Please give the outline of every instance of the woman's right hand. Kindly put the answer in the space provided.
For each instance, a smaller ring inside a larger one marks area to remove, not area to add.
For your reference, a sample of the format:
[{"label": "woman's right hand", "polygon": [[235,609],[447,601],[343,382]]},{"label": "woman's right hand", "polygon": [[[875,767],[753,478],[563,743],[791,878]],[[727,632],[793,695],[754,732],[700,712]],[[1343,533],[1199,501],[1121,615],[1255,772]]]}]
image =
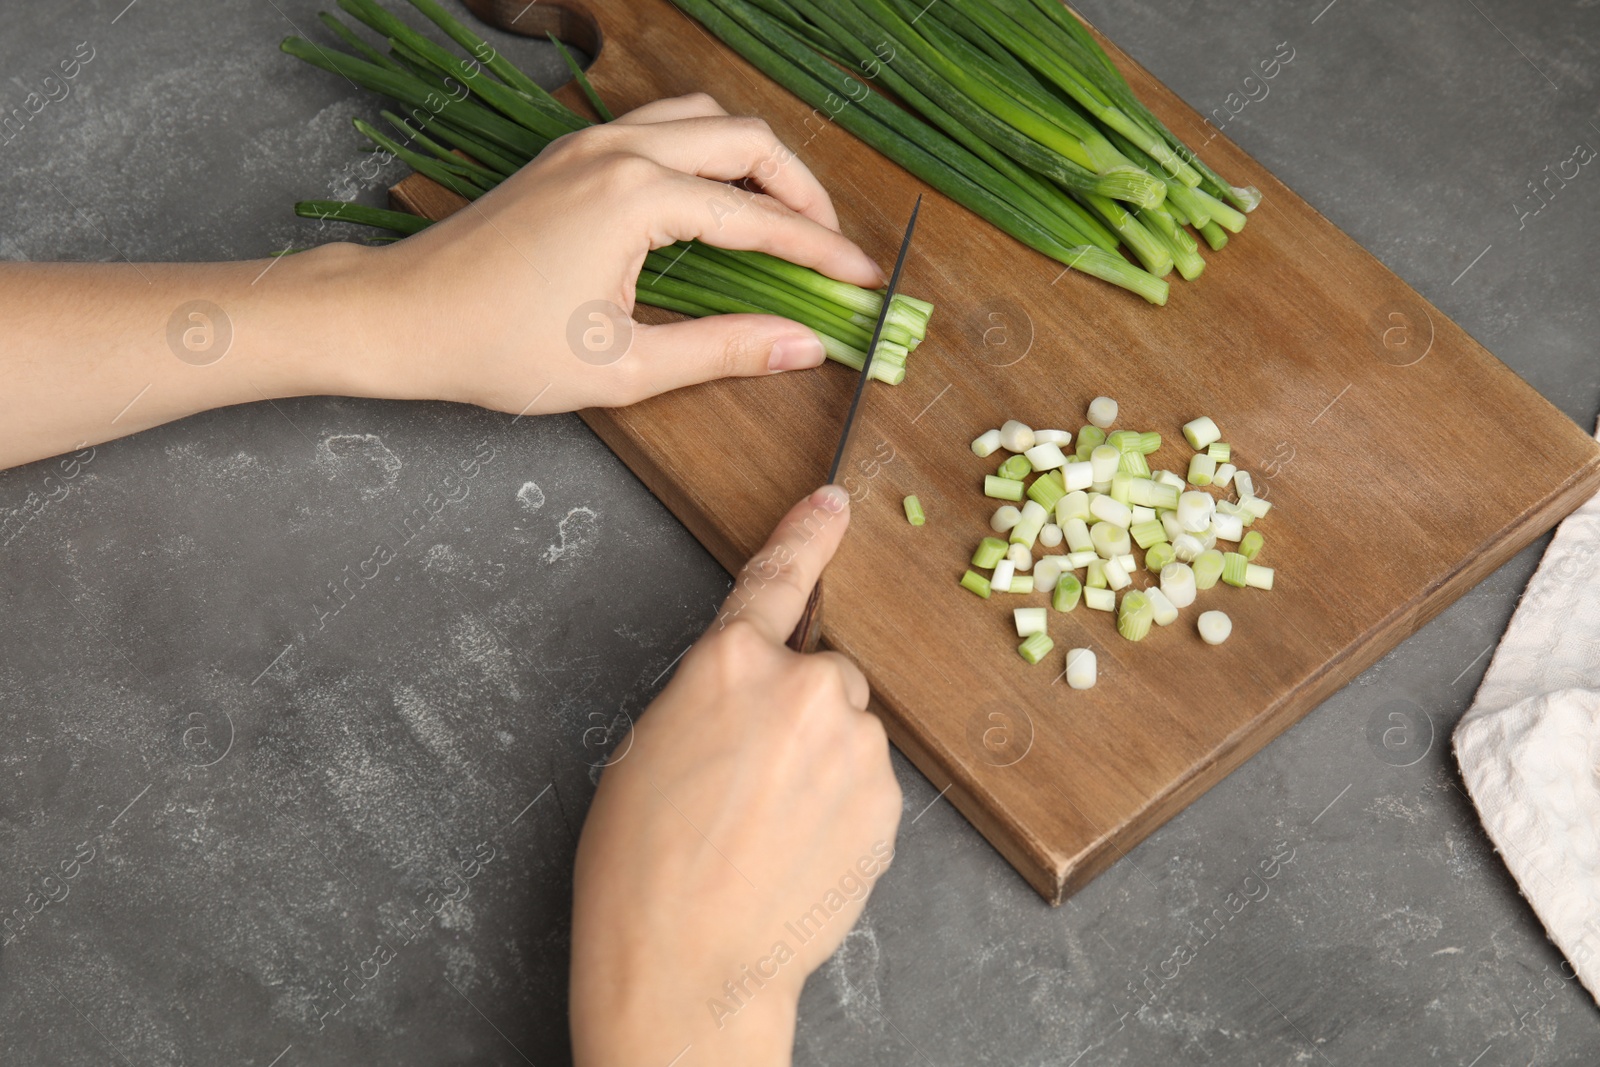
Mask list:
[{"label": "woman's right hand", "polygon": [[690,650],[672,681],[647,710],[604,773],[580,841],[574,887],[571,1013],[575,1060],[580,1065],[662,1067],[666,1064],[787,1064],[790,1060],[796,1007],[803,980],[832,954],[860,915],[871,886],[889,865],[902,805],[883,726],[867,709],[869,686],[857,666],[835,652],[799,656],[784,645],[849,522],[848,494],[832,485],[819,490],[785,516],[765,548],[746,566],[713,628]]}]

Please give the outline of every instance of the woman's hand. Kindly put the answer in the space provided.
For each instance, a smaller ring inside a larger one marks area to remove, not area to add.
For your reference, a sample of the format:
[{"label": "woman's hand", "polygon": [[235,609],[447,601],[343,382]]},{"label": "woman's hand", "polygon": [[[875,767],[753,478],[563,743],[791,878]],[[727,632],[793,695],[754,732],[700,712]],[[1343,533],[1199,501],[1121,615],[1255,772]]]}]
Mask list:
[{"label": "woman's hand", "polygon": [[[382,248],[336,243],[272,260],[215,264],[0,264],[0,310],[7,336],[0,348],[0,468],[84,447],[212,408],[276,398],[319,394],[466,401],[521,415],[626,404],[668,389],[721,376],[754,375],[817,365],[824,354],[811,330],[775,316],[736,314],[655,327],[631,323],[635,280],[648,249],[694,236],[730,249],[760,249],[865,287],[882,284],[877,266],[841,234],[826,191],[760,120],[729,117],[706,96],[657,101],[608,124],[563,137],[509,180],[456,215],[402,242]],[[761,193],[725,183],[744,179]]]},{"label": "woman's hand", "polygon": [[[820,343],[809,329],[773,315],[730,315],[660,326],[631,323],[637,277],[648,250],[694,237],[728,249],[764,251],[865,287],[883,284],[878,267],[841,233],[827,192],[761,119],[728,116],[709,96],[666,99],[560,139],[511,179],[439,225],[379,253],[373,265],[383,278],[396,280],[400,306],[429,310],[420,330],[399,336],[403,388],[416,397],[457,399],[517,414],[624,405],[670,389],[718,377],[751,376],[819,365],[824,358]],[[760,187],[760,194],[725,183],[743,180]]]},{"label": "woman's hand", "polygon": [[868,711],[867,681],[852,662],[833,652],[799,656],[783,645],[848,523],[848,497],[839,487],[825,487],[794,508],[742,573],[717,622],[685,657],[674,678],[642,717],[604,773],[579,844],[574,889],[571,1019],[576,1063],[609,1067],[728,1064],[750,1067],[790,1062],[797,999],[805,977],[831,955],[859,916],[872,884],[888,866],[902,805],[882,726]]}]

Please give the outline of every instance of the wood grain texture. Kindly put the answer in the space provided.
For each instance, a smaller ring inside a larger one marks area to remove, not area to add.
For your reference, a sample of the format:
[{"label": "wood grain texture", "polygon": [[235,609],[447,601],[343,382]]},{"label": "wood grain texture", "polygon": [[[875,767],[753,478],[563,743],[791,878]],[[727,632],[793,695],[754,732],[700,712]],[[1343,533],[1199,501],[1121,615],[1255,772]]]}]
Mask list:
[{"label": "wood grain texture", "polygon": [[[665,96],[708,90],[731,112],[763,115],[832,192],[846,233],[887,264],[916,194],[927,197],[902,289],[939,305],[902,387],[872,387],[859,441],[877,466],[856,471],[852,529],[826,577],[825,641],[861,663],[893,740],[1049,902],[1058,903],[1587,498],[1600,486],[1600,451],[1593,440],[1423,298],[1225,138],[1210,139],[1202,155],[1233,182],[1257,185],[1266,200],[1194,284],[1173,278],[1170,305],[1160,309],[1031,252],[818,117],[663,0],[593,0],[558,18],[598,24],[606,43],[589,76],[616,112]],[[1151,465],[1183,471],[1190,452],[1177,430],[1190,417],[1211,414],[1275,510],[1259,524],[1278,586],[1270,593],[1217,586],[1178,622],[1135,646],[1118,638],[1110,616],[1084,609],[1050,618],[1056,652],[1036,668],[1018,658],[1010,608],[1046,602],[1045,596],[976,599],[956,584],[993,508],[980,489],[996,462],[973,457],[967,442],[1007,418],[1077,431],[1092,396],[1118,398],[1124,426],[1159,430],[1168,440]],[[728,569],[738,569],[792,503],[822,481],[854,380],[832,364],[817,372],[704,384],[624,409],[584,411],[585,421]],[[1141,97],[1191,144],[1206,142],[1210,127],[1138,65],[1109,48]],[[392,191],[397,205],[440,219],[462,202],[415,175]],[[1059,680],[1067,647],[1096,649],[1100,684],[1080,693]],[[1229,612],[1235,635],[1222,647],[1203,645],[1192,620],[1205,607]],[[929,523],[912,529],[899,508],[906,493],[920,495]],[[647,322],[672,318],[644,307]]]}]

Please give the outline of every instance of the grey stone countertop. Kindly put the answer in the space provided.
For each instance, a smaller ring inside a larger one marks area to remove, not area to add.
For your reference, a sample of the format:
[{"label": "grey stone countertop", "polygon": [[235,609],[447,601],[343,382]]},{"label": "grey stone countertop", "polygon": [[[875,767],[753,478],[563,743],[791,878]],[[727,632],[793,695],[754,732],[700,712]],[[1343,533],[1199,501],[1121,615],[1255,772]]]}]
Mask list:
[{"label": "grey stone countertop", "polygon": [[[0,956],[0,1060],[7,1064],[545,1064],[565,1062],[570,859],[593,784],[594,737],[645,706],[730,584],[724,572],[574,416],[511,421],[470,407],[317,398],[220,410],[97,448],[70,488],[10,539],[0,562],[0,913],[22,907],[40,872],[79,857],[69,895],[29,918]],[[1596,1063],[1600,1023],[1483,836],[1447,746],[1544,543],[1514,559],[1062,906],[1051,910],[906,761],[895,756],[906,807],[896,863],[837,956],[810,980],[802,1002],[796,1061],[806,1065],[1436,1064],[1463,1067]],[[1600,406],[1600,291],[1592,265],[1600,218],[1600,172],[1588,166],[1535,215],[1527,186],[1583,144],[1600,147],[1600,8],[1594,1],[1426,0],[1401,5],[1356,0],[1082,0],[1084,14],[1204,113],[1220,107],[1283,41],[1295,57],[1225,131],[1586,428]],[[0,257],[37,260],[209,260],[260,256],[307,239],[288,206],[300,196],[380,197],[400,169],[363,177],[350,115],[376,116],[375,100],[279,54],[279,38],[315,27],[311,0],[216,5],[193,0],[6,0],[0,49],[0,104],[9,112],[59,60],[92,48],[66,99],[52,102],[1,148]],[[318,628],[311,605],[465,459],[485,455],[466,497],[414,532],[382,575]],[[379,934],[411,921],[413,938],[322,1027],[336,983],[362,969]],[[1221,927],[1203,921],[1271,856],[1278,874]],[[0,516],[42,491],[42,463],[0,474]],[[546,47],[522,42],[511,51],[553,83],[561,70]],[[1394,712],[1414,728],[1388,749],[1368,738]],[[454,898],[435,916],[423,901],[442,884]]]}]

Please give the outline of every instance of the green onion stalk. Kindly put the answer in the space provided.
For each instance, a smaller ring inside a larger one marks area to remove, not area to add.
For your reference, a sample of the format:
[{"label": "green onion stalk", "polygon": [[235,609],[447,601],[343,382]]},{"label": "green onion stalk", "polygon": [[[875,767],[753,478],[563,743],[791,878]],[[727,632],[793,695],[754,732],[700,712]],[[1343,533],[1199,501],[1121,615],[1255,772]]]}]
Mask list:
[{"label": "green onion stalk", "polygon": [[[1126,260],[1112,249],[1087,239],[1088,231],[1064,223],[1073,213],[1045,211],[1017,191],[1024,188],[975,147],[935,128],[868,86],[807,44],[806,38],[758,7],[715,0],[675,0],[678,6],[695,17],[749,61],[815,109],[945,195],[961,203],[1019,241],[1071,268],[1134,291],[1153,304],[1165,304],[1168,283]],[[1048,179],[1036,185],[1043,195],[1053,195]],[[1104,229],[1082,215],[1085,227]],[[764,7],[779,7],[775,0],[764,0]],[[881,42],[863,39],[869,48]]]},{"label": "green onion stalk", "polygon": [[[371,0],[338,0],[341,9],[379,37],[387,52],[335,15],[324,12],[318,18],[350,51],[291,37],[282,42],[282,51],[395,101],[400,110],[380,112],[388,131],[358,118],[352,124],[373,145],[470,202],[480,198],[536,156],[552,140],[593,124],[537,84],[433,0],[408,1],[467,55],[464,59]],[[805,325],[818,335],[829,358],[860,370],[883,304],[883,294],[846,283],[765,253],[726,250],[689,240],[649,252],[635,288],[638,302],[693,316],[733,313],[778,314]],[[872,376],[894,385],[905,379],[907,358],[923,340],[934,305],[906,294],[895,295],[872,365]],[[415,215],[336,200],[304,200],[294,206],[301,217],[366,225],[409,237],[432,223]],[[612,115],[566,48],[555,42],[594,112],[607,122]],[[1092,251],[1127,266],[1104,246]]]},{"label": "green onion stalk", "polygon": [[1200,243],[1219,251],[1261,199],[1258,191],[1226,183],[1145,107],[1090,32],[1060,0],[876,0],[673,0],[687,13],[764,72],[868,144],[1027,245],[1083,273],[1095,275],[1163,305],[1170,271],[1190,281],[1205,270]]}]

